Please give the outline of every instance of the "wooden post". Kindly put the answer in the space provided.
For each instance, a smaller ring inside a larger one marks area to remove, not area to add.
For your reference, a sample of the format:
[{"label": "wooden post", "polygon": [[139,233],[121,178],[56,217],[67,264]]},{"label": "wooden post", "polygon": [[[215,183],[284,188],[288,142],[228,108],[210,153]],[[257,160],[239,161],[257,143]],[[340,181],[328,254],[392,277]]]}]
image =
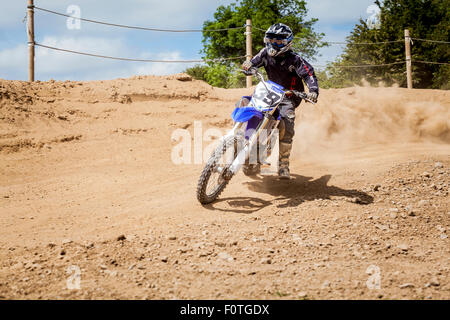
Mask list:
[{"label": "wooden post", "polygon": [[33,0],[28,0],[27,7],[27,25],[28,41],[29,63],[29,81],[32,82],[34,81],[35,77],[34,78],[35,72],[35,64],[34,66],[35,58],[35,53],[34,30],[34,5]]},{"label": "wooden post", "polygon": [[408,29],[404,29],[405,39],[405,50],[406,60],[407,80],[407,85],[408,89],[412,89],[413,88],[412,81],[412,71],[411,52],[411,41],[410,34]]},{"label": "wooden post", "polygon": [[[246,61],[250,61],[252,57],[252,28],[251,19],[247,19],[246,22]],[[252,76],[247,76],[246,81],[246,87],[249,88],[252,86]]]}]

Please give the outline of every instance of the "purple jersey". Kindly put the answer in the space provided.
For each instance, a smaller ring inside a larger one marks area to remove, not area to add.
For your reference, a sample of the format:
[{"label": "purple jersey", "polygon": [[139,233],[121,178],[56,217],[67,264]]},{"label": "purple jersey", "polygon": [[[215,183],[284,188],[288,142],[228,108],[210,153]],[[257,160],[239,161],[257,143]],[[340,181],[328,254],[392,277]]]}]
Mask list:
[{"label": "purple jersey", "polygon": [[319,88],[317,79],[312,66],[296,53],[289,51],[285,53],[282,59],[275,57],[275,58],[268,55],[266,47],[264,48],[251,60],[252,66],[259,68],[263,65],[268,75],[269,80],[281,85],[286,89],[291,90],[304,91],[304,86],[302,80],[303,79],[307,85],[310,92],[314,92],[319,93]]}]

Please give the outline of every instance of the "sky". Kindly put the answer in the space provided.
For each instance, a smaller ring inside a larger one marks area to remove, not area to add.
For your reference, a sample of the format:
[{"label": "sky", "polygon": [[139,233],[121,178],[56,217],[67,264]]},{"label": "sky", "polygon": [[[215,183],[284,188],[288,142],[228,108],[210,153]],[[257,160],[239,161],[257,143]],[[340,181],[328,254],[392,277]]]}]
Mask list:
[{"label": "sky", "polygon": [[[201,59],[202,39],[201,33],[168,33],[118,28],[81,21],[79,27],[67,18],[35,10],[35,41],[47,45],[72,50],[112,56],[142,59],[175,60]],[[113,0],[35,0],[35,6],[67,14],[76,14],[78,9],[82,18],[104,21],[113,23],[154,28],[173,29],[201,29],[204,21],[213,19],[214,13],[218,6],[232,4],[235,0],[164,0],[129,0],[125,1]],[[135,75],[163,75],[181,72],[194,64],[133,62],[110,60],[83,56],[36,47],[36,80],[93,80],[123,78]],[[28,61],[26,23],[24,19],[26,12],[26,0],[17,0],[4,2],[0,14],[0,78],[12,80],[28,80]],[[366,20],[371,14],[368,10],[375,0],[308,0],[308,18],[319,18],[314,31],[326,33],[324,39],[330,41],[344,41],[360,18]],[[335,45],[327,48],[322,48],[312,65],[323,65],[335,59],[342,51],[343,46]],[[253,39],[253,41],[263,41],[263,39]]]}]

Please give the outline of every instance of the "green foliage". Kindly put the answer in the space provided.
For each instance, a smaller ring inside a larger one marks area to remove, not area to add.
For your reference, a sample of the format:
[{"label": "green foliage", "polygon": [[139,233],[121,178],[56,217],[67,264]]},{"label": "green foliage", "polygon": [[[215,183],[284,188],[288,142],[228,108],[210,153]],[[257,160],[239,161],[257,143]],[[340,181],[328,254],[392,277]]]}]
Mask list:
[{"label": "green foliage", "polygon": [[244,26],[247,19],[252,19],[252,24],[253,28],[252,33],[253,40],[252,49],[254,54],[260,51],[263,47],[264,32],[273,24],[279,22],[289,25],[293,31],[295,36],[301,38],[295,40],[294,45],[295,49],[299,51],[307,58],[312,59],[317,54],[317,50],[319,46],[318,42],[323,36],[323,34],[314,33],[313,26],[317,19],[313,19],[305,21],[307,13],[306,5],[306,1],[302,0],[240,0],[240,3],[234,3],[228,6],[219,6],[214,15],[214,21],[205,21],[203,25],[203,41],[204,47],[203,51],[209,59],[224,57],[242,56],[246,54],[244,29],[238,29],[219,32],[211,32],[207,30],[239,27]]},{"label": "green foliage", "polygon": [[[226,58],[246,55],[246,37],[242,28],[216,32],[208,30],[241,27],[245,25],[247,19],[252,19],[252,49],[254,55],[264,47],[263,40],[265,31],[273,24],[279,22],[289,25],[298,39],[294,40],[293,48],[309,59],[313,59],[319,47],[326,44],[319,43],[324,35],[314,32],[313,26],[317,19],[306,20],[307,11],[305,0],[239,0],[227,6],[218,6],[212,21],[205,21],[203,25],[203,53],[206,59]],[[243,62],[244,57],[241,61],[226,61],[219,63],[208,63],[208,72],[195,73],[199,70],[185,70],[193,73],[194,78],[203,76],[210,85],[224,87],[245,87],[245,77],[234,71]]]},{"label": "green foliage", "polygon": [[440,89],[449,90],[450,90],[450,80],[449,82],[450,76],[450,66],[446,65],[444,65],[440,67],[438,71],[433,74],[434,78],[434,82],[439,86],[440,86]]},{"label": "green foliage", "polygon": [[244,74],[238,71],[239,66],[236,64],[228,66],[221,64],[218,64],[209,66],[205,65],[197,65],[193,67],[185,69],[185,73],[191,75],[195,79],[201,80],[207,82],[212,85],[217,87],[228,88],[240,88],[245,87],[246,83],[246,79]]},{"label": "green foliage", "polygon": [[230,75],[230,70],[228,70],[227,66],[222,64],[217,64],[209,67],[207,72],[206,75],[206,80],[210,85],[218,87],[223,87],[225,86]]},{"label": "green foliage", "polygon": [[[450,37],[450,0],[386,0],[382,3],[377,0],[376,4],[381,10],[380,16],[381,22],[380,29],[370,29],[365,21],[361,20],[356,25],[348,38],[349,44],[340,58],[329,66],[327,70],[332,84],[338,87],[346,86],[352,83],[360,83],[363,78],[373,85],[381,81],[389,85],[395,83],[406,88],[406,63],[382,67],[352,68],[339,68],[339,65],[380,64],[405,61],[405,55],[404,42],[369,45],[353,45],[357,42],[370,42],[391,41],[404,39],[404,29],[409,29],[411,37],[416,38],[449,41]],[[418,62],[414,63],[414,60],[437,62],[450,62],[450,48],[448,44],[430,43],[419,41],[414,41],[411,47],[412,57],[413,87],[418,88],[449,88],[449,67],[440,65],[424,64]]]},{"label": "green foliage", "polygon": [[191,76],[195,79],[206,81],[206,74],[208,70],[208,67],[203,65],[195,65],[194,67],[188,68],[185,71],[185,73],[189,74]]},{"label": "green foliage", "polygon": [[233,88],[241,88],[246,87],[246,77],[242,72],[238,71],[238,66],[236,65],[231,67],[234,68],[231,70],[227,85],[226,85],[222,87]]}]

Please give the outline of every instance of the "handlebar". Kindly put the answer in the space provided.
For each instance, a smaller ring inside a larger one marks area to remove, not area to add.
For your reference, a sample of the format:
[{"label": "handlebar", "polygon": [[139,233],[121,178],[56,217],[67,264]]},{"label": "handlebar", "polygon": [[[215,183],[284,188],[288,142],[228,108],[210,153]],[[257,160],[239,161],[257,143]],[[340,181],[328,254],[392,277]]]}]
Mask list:
[{"label": "handlebar", "polygon": [[240,69],[240,71],[244,73],[245,75],[250,76],[254,76],[258,77],[261,81],[265,81],[263,76],[256,67],[252,67],[248,70],[244,70]]},{"label": "handlebar", "polygon": [[247,70],[241,69],[238,70],[244,73],[244,74],[249,76],[254,75],[259,72],[257,68],[253,67],[252,67]]},{"label": "handlebar", "polygon": [[[256,67],[252,67],[248,70],[246,70],[238,69],[246,75],[249,76],[255,76],[265,83],[264,77],[263,76]],[[284,94],[291,94],[295,95],[300,98],[310,103],[315,104],[317,103],[307,98],[307,94],[304,92],[302,92],[294,90],[289,90],[284,92],[286,93]]]},{"label": "handlebar", "polygon": [[289,90],[291,91],[287,91],[284,93],[288,94],[290,93],[297,96],[298,97],[310,103],[315,104],[317,103],[307,98],[308,95],[304,92],[302,92],[294,90]]}]

